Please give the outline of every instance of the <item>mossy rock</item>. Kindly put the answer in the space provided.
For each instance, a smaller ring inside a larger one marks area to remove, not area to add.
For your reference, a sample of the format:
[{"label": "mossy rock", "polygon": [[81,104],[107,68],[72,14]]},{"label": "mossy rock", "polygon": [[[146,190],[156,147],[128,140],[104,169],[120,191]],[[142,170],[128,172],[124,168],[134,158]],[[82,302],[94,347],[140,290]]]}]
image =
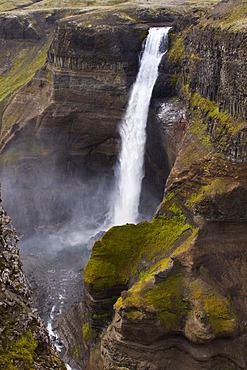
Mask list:
[{"label": "mossy rock", "polygon": [[171,43],[171,47],[169,51],[168,52],[168,57],[169,61],[174,63],[177,64],[181,63],[183,54],[185,49],[183,37],[179,34],[171,33],[170,31],[169,37],[170,35]]},{"label": "mossy rock", "polygon": [[[233,305],[229,297],[225,297],[218,291],[213,286],[209,286],[199,279],[193,280],[186,273],[176,272],[168,268],[167,271],[167,276],[163,281],[157,282],[151,278],[142,279],[135,284],[116,302],[115,306],[123,320],[123,329],[129,322],[140,326],[149,320],[151,316],[156,317],[152,324],[158,327],[160,332],[160,336],[170,333],[179,333],[186,336],[195,343],[204,343],[221,336],[231,336],[235,335],[239,324],[237,316]],[[192,326],[190,321],[192,316],[197,317],[196,322],[198,323]],[[202,326],[204,327],[204,333],[201,332]]]},{"label": "mossy rock", "polygon": [[207,284],[199,278],[189,284],[189,288],[191,291],[191,304],[196,315],[198,316],[199,312],[204,321],[208,326],[211,333],[211,337],[213,338],[221,336],[230,336],[235,334],[238,328],[239,323],[237,315],[233,304],[230,297],[224,297],[221,293],[211,286],[207,285]]},{"label": "mossy rock", "polygon": [[[157,284],[149,284],[141,286],[142,285],[135,286],[130,290],[126,299],[122,300],[122,306],[127,312],[127,318],[132,321],[141,320],[144,316],[143,312],[155,312],[159,325],[163,328],[165,332],[175,332],[180,330],[183,325],[183,321],[190,308],[189,303],[184,298],[184,285],[183,283],[184,279],[183,275],[179,274],[178,275],[170,276],[162,282]],[[120,301],[116,304],[120,309]]]},{"label": "mossy rock", "polygon": [[103,237],[100,241],[96,242],[93,248],[91,257],[84,271],[84,276],[85,282],[92,293],[109,291],[115,286],[127,286],[130,280],[135,276],[148,270],[150,266],[154,266],[166,256],[170,254],[174,247],[174,243],[188,230],[192,233],[193,227],[187,223],[186,218],[182,213],[178,206],[173,203],[170,206],[170,218],[164,215],[157,218],[150,222],[146,222],[135,225],[131,224],[111,228]]},{"label": "mossy rock", "polygon": [[35,357],[35,351],[37,347],[37,343],[33,336],[33,334],[29,331],[24,334],[18,339],[12,341],[8,341],[4,343],[4,347],[0,348],[0,368],[8,370],[13,370],[18,369],[29,370],[33,368]]},{"label": "mossy rock", "polygon": [[94,331],[89,323],[84,323],[82,327],[82,331],[83,339],[88,343],[92,342],[95,337],[96,333],[95,330]]}]

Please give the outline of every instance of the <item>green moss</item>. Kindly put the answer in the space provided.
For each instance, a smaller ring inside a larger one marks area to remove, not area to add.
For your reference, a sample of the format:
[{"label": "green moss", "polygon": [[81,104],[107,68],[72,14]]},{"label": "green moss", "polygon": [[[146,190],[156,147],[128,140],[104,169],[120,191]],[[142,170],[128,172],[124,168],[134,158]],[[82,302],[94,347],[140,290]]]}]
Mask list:
[{"label": "green moss", "polygon": [[192,53],[191,55],[190,53],[190,62],[191,64],[199,62],[203,60],[204,59],[196,54]]},{"label": "green moss", "polygon": [[14,341],[8,341],[3,344],[5,348],[0,348],[0,368],[7,370],[14,370],[16,369],[29,370],[33,369],[34,360],[35,356],[35,350],[37,347],[37,343],[33,336],[31,332],[27,332],[18,339]]},{"label": "green moss", "polygon": [[135,322],[139,320],[142,320],[145,316],[146,315],[142,312],[138,310],[130,310],[126,312],[126,316],[128,320]]},{"label": "green moss", "polygon": [[[224,111],[220,111],[216,103],[205,98],[203,98],[200,94],[196,93],[191,96],[190,101],[190,105],[194,112],[194,119],[192,124],[190,128],[191,133],[198,138],[201,143],[208,151],[213,151],[215,147],[215,149],[219,152],[223,153],[227,151],[229,139],[235,137],[244,127],[244,123],[241,121],[237,121],[232,118],[228,113]],[[207,131],[207,125],[214,123],[214,130],[212,135],[210,135]],[[212,144],[211,136],[213,135],[214,139],[214,143]]]},{"label": "green moss", "polygon": [[194,120],[190,128],[190,132],[198,138],[202,145],[210,151],[214,150],[213,149],[213,145],[212,147],[210,135],[205,132],[205,125],[202,120],[197,118],[197,119]]},{"label": "green moss", "polygon": [[163,282],[156,284],[153,283],[153,279],[144,279],[135,284],[128,292],[127,296],[124,299],[120,298],[117,302],[115,306],[116,309],[124,308],[127,319],[131,321],[142,320],[148,312],[155,314],[160,324],[166,332],[175,331],[179,331],[183,324],[185,318],[190,309],[188,301],[184,299],[184,277],[180,274],[176,275],[168,276]]},{"label": "green moss", "polygon": [[[114,307],[118,310],[124,309],[127,319],[131,321],[142,320],[145,316],[147,312],[155,313],[161,325],[168,331],[175,330],[179,330],[183,320],[190,308],[187,300],[184,299],[184,278],[181,274],[177,275],[171,275],[172,259],[177,255],[186,251],[190,246],[192,241],[195,237],[199,229],[195,229],[192,233],[188,233],[187,238],[182,242],[164,258],[155,264],[154,264],[145,272],[139,275],[139,280],[130,288],[125,296],[118,299]],[[161,270],[164,274],[167,270],[167,277],[163,282],[154,284],[155,277]]]},{"label": "green moss", "polygon": [[175,89],[180,78],[181,78],[181,74],[179,73],[174,73],[174,74],[170,76],[170,85],[172,89]]},{"label": "green moss", "polygon": [[229,135],[233,136],[239,132],[244,127],[244,123],[241,121],[237,121],[233,119],[228,113],[224,111],[220,111],[216,103],[208,99],[203,98],[200,94],[196,93],[191,96],[190,104],[193,109],[197,108],[203,116],[205,121],[212,120],[216,121],[217,124],[216,129],[218,128],[219,132],[225,129],[228,131]]},{"label": "green moss", "polygon": [[184,41],[182,37],[176,34],[172,33],[170,33],[171,40],[172,42],[172,46],[168,53],[168,57],[170,61],[171,61],[174,63],[180,63],[182,59],[182,57],[184,50]]},{"label": "green moss", "polygon": [[74,345],[70,345],[70,353],[72,354],[73,358],[78,358],[78,357],[80,350],[79,345],[75,343],[75,340],[73,344]]},{"label": "green moss", "polygon": [[235,316],[231,309],[228,301],[225,297],[218,295],[214,294],[210,294],[203,297],[204,304],[204,309],[208,317],[209,325],[210,323],[211,328],[216,335],[221,335],[225,333],[233,331],[235,327]]},{"label": "green moss", "polygon": [[102,320],[109,319],[111,317],[110,313],[104,313],[102,314],[94,314],[93,313],[92,318],[97,321],[98,319],[99,321]]},{"label": "green moss", "polygon": [[176,205],[170,204],[172,217],[161,216],[150,223],[146,222],[135,225],[130,224],[114,227],[107,232],[103,237],[101,241],[96,242],[93,249],[91,257],[84,271],[84,279],[87,284],[92,284],[95,290],[103,290],[118,285],[127,284],[130,278],[142,271],[147,270],[150,265],[162,260],[167,253],[172,250],[175,241],[187,230],[193,229],[186,221],[185,217]]},{"label": "green moss", "polygon": [[187,313],[190,309],[189,303],[183,299],[184,294],[183,289],[184,291],[184,277],[181,275],[169,276],[165,281],[161,283],[156,285],[153,289],[151,289],[144,294],[144,298],[150,306],[156,310],[160,323],[167,331],[175,331],[180,330],[181,324]]},{"label": "green moss", "polygon": [[[41,47],[32,43],[27,43],[25,46],[16,56],[11,69],[8,73],[0,76],[0,106],[3,108],[11,95],[22,86],[28,83],[32,78],[38,69],[39,69],[44,65],[46,58],[47,51],[49,47],[51,40],[47,40],[45,44]],[[1,135],[3,135],[10,127],[3,122],[3,125],[1,129]],[[18,112],[15,113],[18,115]]]},{"label": "green moss", "polygon": [[198,192],[191,195],[191,197],[187,200],[186,205],[187,207],[191,208],[191,207],[207,197],[212,197],[216,195],[217,194],[222,194],[227,188],[228,184],[224,179],[220,178],[216,178],[210,182],[210,184],[202,186]]},{"label": "green moss", "polygon": [[95,332],[91,327],[89,323],[84,323],[82,327],[82,333],[83,337],[86,342],[90,342],[94,339],[95,335]]},{"label": "green moss", "polygon": [[196,307],[199,306],[200,307],[200,311],[203,310],[209,325],[212,331],[215,336],[225,335],[234,332],[237,326],[237,316],[234,308],[229,297],[224,297],[218,292],[212,289],[212,287],[205,286],[204,282],[198,279],[197,279],[190,284],[190,289],[192,289],[192,293],[193,297],[196,302]]}]

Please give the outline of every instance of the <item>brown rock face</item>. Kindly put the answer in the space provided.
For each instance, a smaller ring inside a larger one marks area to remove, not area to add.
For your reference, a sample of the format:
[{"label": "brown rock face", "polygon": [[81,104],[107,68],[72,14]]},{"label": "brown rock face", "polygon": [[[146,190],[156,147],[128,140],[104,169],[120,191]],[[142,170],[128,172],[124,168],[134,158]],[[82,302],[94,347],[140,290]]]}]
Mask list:
[{"label": "brown rock face", "polygon": [[[247,158],[247,144],[246,121],[247,117],[246,102],[246,79],[242,78],[245,74],[247,56],[246,51],[247,40],[245,28],[237,30],[227,27],[220,29],[224,24],[224,20],[219,21],[220,28],[210,23],[214,20],[208,21],[204,21],[193,27],[180,39],[182,42],[180,52],[184,51],[182,57],[181,80],[182,85],[178,94],[183,97],[190,98],[190,107],[195,110],[201,111],[201,117],[204,122],[206,127],[206,131],[210,136],[212,142],[217,150],[223,152],[230,160],[238,162],[246,162]],[[242,3],[236,1],[236,6]],[[240,13],[241,8],[237,8]]]},{"label": "brown rock face", "polygon": [[[137,73],[142,44],[147,32],[148,26],[140,22],[143,15],[153,21],[156,17],[146,14],[142,8],[139,15],[136,9],[131,16],[124,12],[94,12],[58,21],[54,39],[48,52],[46,65],[38,72],[30,83],[18,92],[4,111],[2,119],[3,126],[10,127],[9,138],[2,150],[1,157],[4,181],[3,188],[5,198],[9,198],[8,211],[14,215],[14,204],[11,200],[14,187],[22,205],[21,209],[28,207],[31,217],[27,213],[25,219],[18,214],[16,221],[17,228],[26,232],[31,222],[31,230],[36,227],[51,224],[60,224],[70,218],[76,199],[72,197],[70,210],[66,210],[62,187],[77,192],[87,176],[99,187],[103,177],[107,177],[103,181],[107,182],[104,200],[99,200],[102,209],[107,202],[112,183],[112,168],[115,163],[119,146],[119,136],[117,128],[125,109],[129,89]],[[147,184],[154,178],[160,193],[163,188],[160,184],[167,175],[167,168],[161,168],[166,159],[164,148],[159,141],[158,156],[147,155]],[[51,210],[47,209],[46,216],[42,213],[41,220],[37,215],[43,202],[54,205]],[[172,22],[177,15],[159,15],[158,21]],[[153,147],[154,140],[150,140],[149,150]],[[35,197],[31,192],[35,188]],[[147,197],[142,202],[147,203]],[[18,178],[17,183],[12,179]],[[80,205],[81,210],[86,206]],[[150,209],[154,212],[153,204]],[[41,201],[45,193],[45,200]],[[159,133],[152,135],[157,137]],[[25,188],[29,190],[25,194]],[[46,191],[48,185],[50,190]]]},{"label": "brown rock face", "polygon": [[[111,229],[94,248],[91,259],[85,269],[85,280],[91,284],[87,288],[92,302],[88,301],[91,314],[103,305],[97,299],[100,282],[104,282],[102,293],[109,292],[108,285],[113,286],[112,275],[105,272],[109,260],[112,272],[114,270],[115,244],[122,250],[131,244],[134,252],[146,243],[145,232],[148,236],[148,246],[129,278],[126,266],[126,286],[115,301],[115,314],[111,323],[100,338],[101,352],[97,348],[93,352],[100,364],[95,367],[90,361],[88,369],[169,370],[229,369],[238,370],[247,368],[246,345],[246,326],[245,287],[247,279],[246,268],[247,213],[246,202],[247,177],[246,154],[246,103],[244,66],[247,57],[242,47],[246,41],[246,32],[229,29],[220,29],[209,25],[205,27],[200,22],[174,38],[176,47],[168,55],[169,68],[174,71],[174,78],[178,93],[184,100],[186,122],[182,112],[180,120],[175,120],[169,125],[162,117],[162,106],[158,112],[158,117],[163,124],[163,143],[172,134],[172,144],[168,151],[170,163],[175,162],[166,184],[165,195],[154,220],[151,224],[140,224],[139,241],[136,236],[132,238],[126,227],[126,240],[124,234],[120,244],[117,230]],[[170,228],[164,233],[162,249],[158,249],[160,235],[168,221]],[[168,240],[180,230],[185,221],[187,229],[172,242]],[[175,104],[165,107],[172,118]],[[152,261],[148,255],[150,245],[153,252]],[[155,232],[155,222],[159,222],[159,233]],[[149,235],[149,227],[154,231]],[[97,265],[101,270],[97,275]],[[105,253],[108,257],[105,265]],[[88,321],[93,326],[93,320]]]},{"label": "brown rock face", "polygon": [[247,38],[245,32],[222,32],[222,30],[213,28],[209,26],[204,29],[198,25],[192,29],[188,34],[186,38],[186,47],[187,51],[191,56],[188,72],[191,78],[190,85],[192,89],[196,89],[200,94],[209,99],[217,102],[220,107],[228,111],[233,117],[238,118],[247,119],[246,102],[246,81],[243,77],[246,67],[246,60]]}]

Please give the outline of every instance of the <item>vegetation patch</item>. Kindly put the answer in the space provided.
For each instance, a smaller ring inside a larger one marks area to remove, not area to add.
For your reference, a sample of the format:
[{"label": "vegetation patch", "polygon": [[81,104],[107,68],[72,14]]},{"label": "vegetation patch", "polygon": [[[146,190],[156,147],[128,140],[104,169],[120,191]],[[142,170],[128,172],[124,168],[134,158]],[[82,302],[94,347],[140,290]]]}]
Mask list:
[{"label": "vegetation patch", "polygon": [[214,102],[201,96],[200,94],[196,93],[194,93],[191,98],[190,103],[191,108],[193,109],[197,109],[199,110],[204,114],[205,120],[215,120],[221,125],[226,127],[230,135],[234,135],[238,132],[244,127],[244,123],[241,121],[237,121],[231,117],[228,113],[224,111],[220,111],[218,105]]},{"label": "vegetation patch", "polygon": [[[47,51],[50,45],[51,40],[49,38],[42,47],[31,42],[26,44],[24,48],[15,56],[11,70],[4,74],[0,75],[0,111],[3,109],[8,99],[21,87],[29,82],[37,71],[45,64],[46,59]],[[4,125],[4,121],[1,130],[1,137],[11,127]]]},{"label": "vegetation patch", "polygon": [[225,297],[220,294],[211,288],[203,286],[203,283],[198,279],[190,284],[190,288],[192,288],[192,294],[196,302],[196,306],[200,306],[200,310],[203,309],[206,318],[214,335],[214,336],[218,336],[230,334],[236,330],[237,326],[237,316],[235,312],[234,308],[229,297]]},{"label": "vegetation patch", "polygon": [[199,191],[199,192],[192,194],[190,198],[187,200],[186,205],[188,208],[192,208],[193,206],[194,205],[198,203],[207,197],[212,197],[216,195],[217,194],[222,194],[227,189],[228,185],[227,181],[221,178],[217,178],[211,181],[210,184],[202,186]]},{"label": "vegetation patch", "polygon": [[[240,0],[235,0],[233,3],[233,1],[226,4],[226,6],[221,10],[217,10],[216,8],[216,16],[212,19],[211,17],[210,20],[210,24],[214,27],[219,27],[223,29],[230,29],[230,30],[235,32],[239,31],[243,31],[247,29],[247,6],[246,1]],[[204,23],[208,24],[209,20]]]},{"label": "vegetation patch", "polygon": [[29,331],[21,336],[19,339],[11,341],[4,342],[2,347],[0,347],[0,368],[8,370],[14,370],[18,369],[29,370],[34,369],[33,367],[35,356],[35,351],[37,347],[37,343],[33,336],[33,334]]},{"label": "vegetation patch", "polygon": [[95,332],[91,327],[89,323],[84,323],[82,327],[82,333],[83,337],[86,342],[91,342],[95,337]]},{"label": "vegetation patch", "polygon": [[123,226],[117,226],[112,228],[103,236],[102,240],[96,242],[93,249],[91,257],[84,271],[85,284],[91,284],[95,290],[99,291],[119,285],[126,285],[130,279],[141,272],[143,273],[148,270],[151,265],[154,266],[158,263],[163,260],[165,256],[170,254],[174,247],[174,244],[185,231],[193,229],[191,225],[187,223],[186,218],[178,206],[173,201],[169,206],[170,216],[162,215],[150,222],[144,222],[136,225],[130,224]]},{"label": "vegetation patch", "polygon": [[217,335],[221,335],[230,332],[234,331],[235,327],[235,315],[226,297],[214,294],[209,294],[204,297],[203,301],[204,305],[204,309],[208,317],[209,323],[213,332]]},{"label": "vegetation patch", "polygon": [[142,279],[129,290],[126,298],[119,298],[115,306],[118,310],[122,307],[126,313],[127,319],[131,321],[142,320],[148,312],[154,314],[165,332],[178,331],[182,330],[185,318],[190,309],[190,304],[184,297],[184,283],[185,277],[181,274],[168,276],[163,282],[154,284],[152,279]]},{"label": "vegetation patch", "polygon": [[190,107],[193,109],[195,118],[190,130],[210,152],[213,150],[213,145],[217,151],[226,153],[231,139],[237,135],[244,127],[244,122],[239,120],[237,121],[232,118],[228,113],[224,111],[220,111],[216,103],[210,100],[203,97],[199,93],[195,93],[191,96],[190,103]]},{"label": "vegetation patch", "polygon": [[173,33],[169,33],[169,35],[171,39],[172,46],[168,52],[168,58],[171,62],[179,64],[182,60],[182,57],[185,49],[183,37],[177,34]]},{"label": "vegetation patch", "polygon": [[167,278],[163,283],[157,284],[154,288],[146,292],[144,296],[148,304],[156,310],[161,326],[165,328],[167,332],[168,331],[178,331],[181,327],[182,322],[191,306],[189,304],[184,298],[183,285],[184,280],[184,276],[180,275],[176,275]]}]

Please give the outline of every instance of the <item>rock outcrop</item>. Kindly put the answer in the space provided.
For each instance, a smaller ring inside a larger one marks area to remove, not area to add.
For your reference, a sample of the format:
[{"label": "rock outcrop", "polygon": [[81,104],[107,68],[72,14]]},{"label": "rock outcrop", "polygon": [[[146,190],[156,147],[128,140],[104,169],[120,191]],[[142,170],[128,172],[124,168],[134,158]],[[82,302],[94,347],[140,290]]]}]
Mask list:
[{"label": "rock outcrop", "polygon": [[15,230],[12,225],[10,217],[6,214],[0,205],[0,285],[1,289],[0,294],[0,329],[1,333],[0,348],[0,369],[38,369],[42,370],[61,369],[65,369],[65,365],[55,352],[50,341],[45,327],[32,303],[30,287],[28,282],[23,272],[16,243],[18,239]]}]

